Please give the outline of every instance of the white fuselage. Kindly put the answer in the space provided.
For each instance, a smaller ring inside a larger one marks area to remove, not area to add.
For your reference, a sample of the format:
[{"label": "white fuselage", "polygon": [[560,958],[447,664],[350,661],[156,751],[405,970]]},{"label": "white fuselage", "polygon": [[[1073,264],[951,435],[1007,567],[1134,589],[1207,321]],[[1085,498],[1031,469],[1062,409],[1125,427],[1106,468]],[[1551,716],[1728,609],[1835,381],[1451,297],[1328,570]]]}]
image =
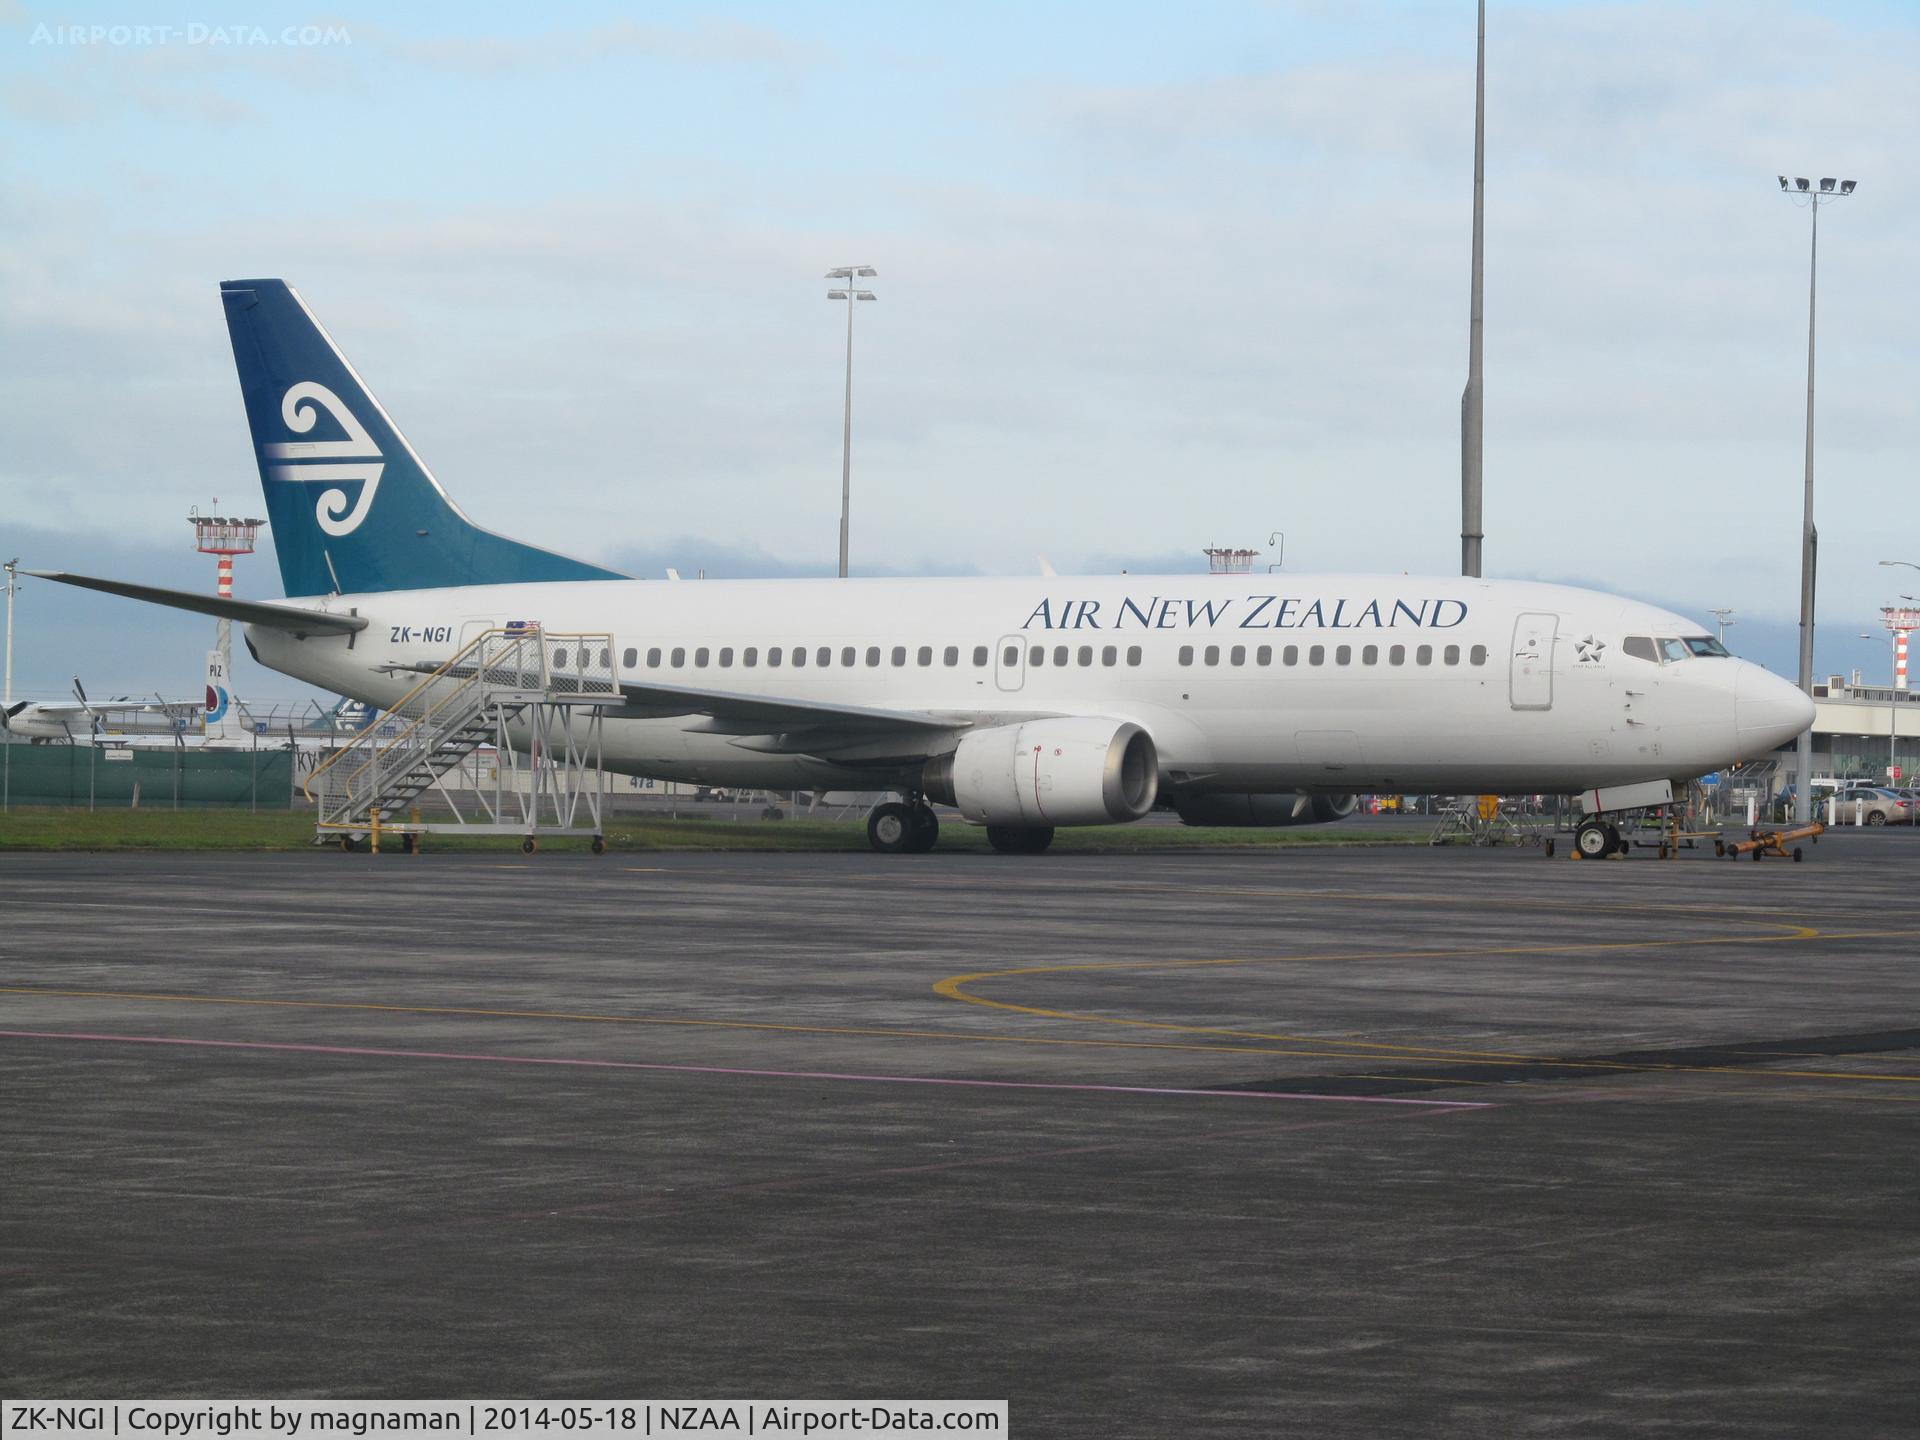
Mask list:
[{"label": "white fuselage", "polygon": [[[250,626],[248,642],[261,662],[303,680],[384,707],[481,630],[523,621],[553,633],[611,633],[621,681],[943,716],[974,728],[1039,715],[1092,715],[1128,720],[1150,732],[1167,786],[1190,793],[1287,791],[1544,792],[1688,777],[1771,750],[1805,727],[1811,708],[1797,690],[1751,663],[1712,654],[1665,661],[1628,654],[1625,638],[1704,636],[1703,628],[1667,611],[1593,591],[1541,584],[1442,577],[1269,575],[737,581],[587,581],[369,593],[294,603],[371,620],[357,635],[302,638]],[[619,719],[605,725],[608,766],[665,779],[768,788],[911,783],[850,758],[761,753],[686,717]]]}]

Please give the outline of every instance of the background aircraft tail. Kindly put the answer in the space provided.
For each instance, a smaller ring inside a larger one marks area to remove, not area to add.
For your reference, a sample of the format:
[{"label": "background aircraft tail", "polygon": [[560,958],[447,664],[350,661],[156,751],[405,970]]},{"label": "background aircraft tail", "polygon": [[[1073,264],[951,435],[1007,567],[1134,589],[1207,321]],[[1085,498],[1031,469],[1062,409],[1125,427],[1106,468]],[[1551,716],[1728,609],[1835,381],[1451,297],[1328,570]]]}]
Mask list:
[{"label": "background aircraft tail", "polygon": [[229,739],[245,735],[248,729],[241,721],[230,688],[230,681],[222,654],[217,648],[207,652],[206,690],[203,732],[208,738]]},{"label": "background aircraft tail", "polygon": [[453,504],[294,290],[278,278],[222,282],[222,297],[286,595],[304,596],[497,583],[624,578],[619,573],[500,536],[476,526]]}]

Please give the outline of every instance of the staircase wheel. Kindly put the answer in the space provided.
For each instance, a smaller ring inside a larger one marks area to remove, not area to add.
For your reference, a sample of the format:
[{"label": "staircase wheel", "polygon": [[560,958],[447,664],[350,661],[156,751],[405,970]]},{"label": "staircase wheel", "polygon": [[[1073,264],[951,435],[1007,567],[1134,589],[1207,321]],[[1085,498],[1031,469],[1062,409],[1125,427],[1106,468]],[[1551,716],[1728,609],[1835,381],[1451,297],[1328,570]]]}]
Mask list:
[{"label": "staircase wheel", "polygon": [[607,846],[603,836],[596,835],[592,838],[591,845],[592,854],[601,855],[605,853]]},{"label": "staircase wheel", "polygon": [[344,852],[352,853],[358,849],[357,841],[351,834],[341,835],[339,842],[340,847]]},{"label": "staircase wheel", "polygon": [[524,853],[530,855],[536,853],[538,846],[538,842],[536,838],[532,836],[527,836],[522,842],[521,848]]},{"label": "staircase wheel", "polygon": [[418,837],[411,833],[402,836],[402,845],[403,853],[410,854],[418,853],[419,848]]}]

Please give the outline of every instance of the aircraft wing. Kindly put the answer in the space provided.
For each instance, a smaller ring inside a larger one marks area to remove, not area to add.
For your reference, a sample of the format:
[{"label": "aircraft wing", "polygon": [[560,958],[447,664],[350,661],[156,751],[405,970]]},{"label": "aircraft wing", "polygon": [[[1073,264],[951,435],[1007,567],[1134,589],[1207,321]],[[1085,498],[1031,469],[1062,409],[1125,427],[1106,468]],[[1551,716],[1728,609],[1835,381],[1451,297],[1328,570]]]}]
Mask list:
[{"label": "aircraft wing", "polygon": [[612,714],[625,718],[697,717],[685,728],[701,733],[731,736],[733,745],[758,753],[850,758],[853,751],[866,760],[920,759],[952,748],[951,737],[976,723],[973,715],[900,710],[654,683],[621,682],[625,704]]},{"label": "aircraft wing", "polygon": [[239,600],[56,571],[26,571],[28,575],[124,597],[286,631],[298,635],[348,634],[367,628],[370,622],[366,618],[304,609],[291,605]]}]

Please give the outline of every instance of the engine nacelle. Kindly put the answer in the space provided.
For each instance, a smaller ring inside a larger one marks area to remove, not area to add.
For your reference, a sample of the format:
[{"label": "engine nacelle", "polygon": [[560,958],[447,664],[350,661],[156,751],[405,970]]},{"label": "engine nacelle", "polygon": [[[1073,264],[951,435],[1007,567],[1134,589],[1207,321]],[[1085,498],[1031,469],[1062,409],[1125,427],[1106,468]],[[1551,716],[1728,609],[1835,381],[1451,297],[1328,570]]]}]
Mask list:
[{"label": "engine nacelle", "polygon": [[991,825],[1033,828],[1117,823],[1142,819],[1152,808],[1158,793],[1158,756],[1150,735],[1138,725],[1109,718],[1075,717],[1039,720],[969,732],[954,753],[927,761],[921,781],[928,798],[957,807],[969,821]]},{"label": "engine nacelle", "polygon": [[1272,827],[1326,823],[1346,818],[1357,808],[1358,796],[1350,794],[1335,796],[1320,795],[1230,793],[1189,796],[1175,801],[1175,808],[1185,824],[1199,826],[1236,827]]}]

